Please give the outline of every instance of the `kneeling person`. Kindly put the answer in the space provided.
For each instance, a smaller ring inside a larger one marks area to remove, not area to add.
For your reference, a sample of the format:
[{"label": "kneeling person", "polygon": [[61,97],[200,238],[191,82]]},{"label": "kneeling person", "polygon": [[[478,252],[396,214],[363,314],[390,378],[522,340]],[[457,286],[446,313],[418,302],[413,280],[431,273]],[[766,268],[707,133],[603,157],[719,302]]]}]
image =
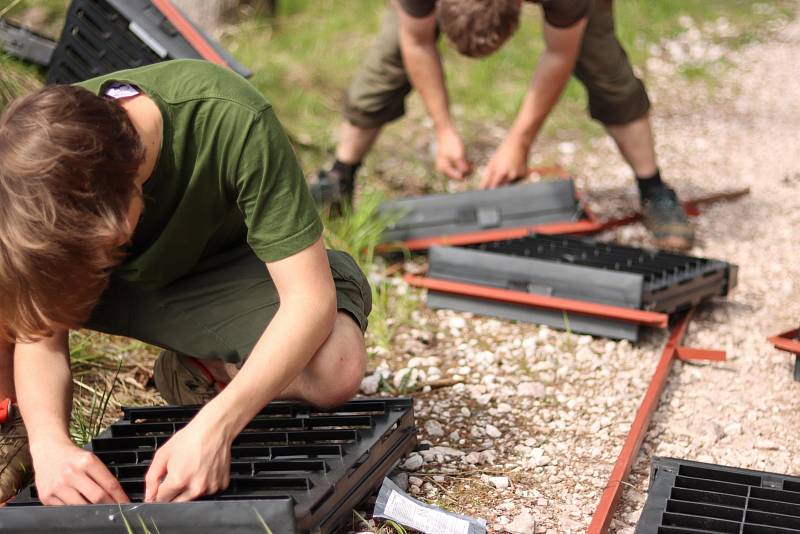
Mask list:
[{"label": "kneeling person", "polygon": [[[119,483],[96,457],[70,443],[68,431],[71,396],[68,331],[81,327],[134,338],[165,348],[155,367],[155,382],[169,403],[205,404],[196,417],[158,450],[146,477],[146,501],[183,501],[219,491],[229,484],[231,441],[269,401],[280,398],[300,399],[324,408],[341,404],[356,394],[366,363],[363,335],[371,305],[369,283],[350,256],[323,248],[322,226],[292,148],[271,107],[257,91],[237,75],[206,62],[184,60],[120,72],[72,86],[50,86],[12,104],[0,121],[0,398],[17,398],[26,425],[39,496],[45,504],[112,503],[128,500]],[[10,498],[29,458],[24,447],[4,450],[2,499]],[[12,430],[24,446],[24,428],[19,421]]]}]

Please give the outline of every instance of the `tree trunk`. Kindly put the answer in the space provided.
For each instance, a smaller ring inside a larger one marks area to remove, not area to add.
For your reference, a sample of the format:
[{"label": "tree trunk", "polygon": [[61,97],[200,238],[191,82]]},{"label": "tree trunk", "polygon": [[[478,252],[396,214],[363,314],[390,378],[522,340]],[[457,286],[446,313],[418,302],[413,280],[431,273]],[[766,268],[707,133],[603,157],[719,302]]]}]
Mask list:
[{"label": "tree trunk", "polygon": [[237,7],[237,0],[171,0],[178,7],[196,24],[211,35],[216,35],[229,14]]}]

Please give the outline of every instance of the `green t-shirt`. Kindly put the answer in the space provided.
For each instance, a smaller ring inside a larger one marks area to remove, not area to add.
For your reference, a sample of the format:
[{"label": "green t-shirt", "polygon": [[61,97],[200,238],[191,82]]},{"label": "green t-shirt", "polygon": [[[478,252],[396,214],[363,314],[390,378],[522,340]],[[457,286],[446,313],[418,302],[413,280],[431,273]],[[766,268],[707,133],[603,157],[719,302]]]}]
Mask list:
[{"label": "green t-shirt", "polygon": [[273,262],[293,255],[313,244],[322,234],[322,226],[292,147],[271,106],[257,90],[236,74],[211,63],[197,60],[177,60],[119,72],[83,82],[79,85],[100,95],[111,82],[131,84],[156,102],[162,114],[164,126],[161,151],[155,171],[144,185],[145,208],[130,245],[127,258],[114,272],[115,276],[151,289],[162,287],[186,274],[203,259],[247,243],[263,262]]}]

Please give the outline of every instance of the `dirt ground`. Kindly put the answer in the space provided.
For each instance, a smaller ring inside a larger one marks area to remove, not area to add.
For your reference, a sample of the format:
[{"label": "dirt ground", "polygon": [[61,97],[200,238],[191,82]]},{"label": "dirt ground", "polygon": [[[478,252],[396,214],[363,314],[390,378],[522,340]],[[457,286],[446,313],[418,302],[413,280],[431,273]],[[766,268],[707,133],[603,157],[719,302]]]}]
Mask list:
[{"label": "dirt ground", "polygon": [[[702,307],[692,324],[686,344],[728,351],[728,362],[713,364],[676,363],[610,531],[632,532],[645,499],[651,455],[662,455],[800,475],[797,398],[800,385],[792,380],[793,358],[774,349],[764,338],[800,323],[800,271],[793,256],[800,216],[800,68],[800,20],[777,26],[771,38],[723,55],[733,66],[713,74],[712,84],[685,84],[677,73],[682,49],[718,54],[691,30],[663,47],[663,54],[650,60],[646,79],[655,104],[653,118],[664,177],[685,197],[750,186],[749,197],[708,208],[697,220],[699,241],[692,253],[739,264],[739,286],[730,297]],[[413,317],[417,325],[398,334],[395,353],[380,355],[373,362],[388,383],[443,378],[464,379],[464,383],[414,394],[422,439],[435,447],[408,462],[411,492],[446,508],[486,519],[492,532],[568,533],[585,531],[666,340],[665,332],[649,331],[637,345],[450,312],[417,311]],[[561,164],[578,174],[578,186],[590,196],[594,209],[607,215],[636,206],[636,197],[629,173],[608,139],[600,139],[587,146],[555,145]],[[642,227],[632,226],[602,237],[629,244],[649,244]]]}]

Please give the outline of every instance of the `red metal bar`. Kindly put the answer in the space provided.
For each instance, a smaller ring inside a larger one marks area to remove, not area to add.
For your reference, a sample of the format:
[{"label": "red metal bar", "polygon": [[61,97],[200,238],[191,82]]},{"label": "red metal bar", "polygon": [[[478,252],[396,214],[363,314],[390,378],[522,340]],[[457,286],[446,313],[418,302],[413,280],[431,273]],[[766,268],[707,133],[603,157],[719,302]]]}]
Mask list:
[{"label": "red metal bar", "polygon": [[796,329],[770,337],[768,339],[777,349],[800,355],[800,342],[797,338],[800,329]]},{"label": "red metal bar", "polygon": [[710,361],[726,361],[726,351],[700,349],[681,346],[677,348],[677,358],[686,361],[695,361],[699,360]]},{"label": "red metal bar", "polygon": [[[580,234],[591,233],[599,227],[598,223],[585,220],[580,221],[552,223],[533,226],[497,229],[459,234],[444,236],[437,236],[407,240],[403,242],[403,247],[411,251],[427,250],[433,246],[454,246],[474,244],[503,240],[521,238],[526,236],[533,232],[549,235],[560,234]],[[379,250],[386,250],[391,244],[380,245]]]},{"label": "red metal bar", "polygon": [[455,282],[427,277],[421,277],[406,275],[405,280],[411,285],[437,291],[525,305],[551,310],[555,310],[639,324],[659,328],[666,328],[668,324],[668,315],[664,314],[616,306],[599,304],[576,300],[527,293],[459,282]]},{"label": "red metal bar", "polygon": [[151,0],[156,7],[182,35],[201,56],[204,59],[222,66],[228,67],[227,63],[196,29],[169,0]]},{"label": "red metal bar", "polygon": [[618,458],[615,464],[608,482],[588,529],[586,534],[606,534],[610,525],[614,511],[622,493],[623,481],[628,477],[634,461],[644,439],[653,414],[657,407],[666,384],[669,373],[680,344],[685,336],[694,311],[693,307],[675,324],[660,359],[652,379],[637,412]]}]

